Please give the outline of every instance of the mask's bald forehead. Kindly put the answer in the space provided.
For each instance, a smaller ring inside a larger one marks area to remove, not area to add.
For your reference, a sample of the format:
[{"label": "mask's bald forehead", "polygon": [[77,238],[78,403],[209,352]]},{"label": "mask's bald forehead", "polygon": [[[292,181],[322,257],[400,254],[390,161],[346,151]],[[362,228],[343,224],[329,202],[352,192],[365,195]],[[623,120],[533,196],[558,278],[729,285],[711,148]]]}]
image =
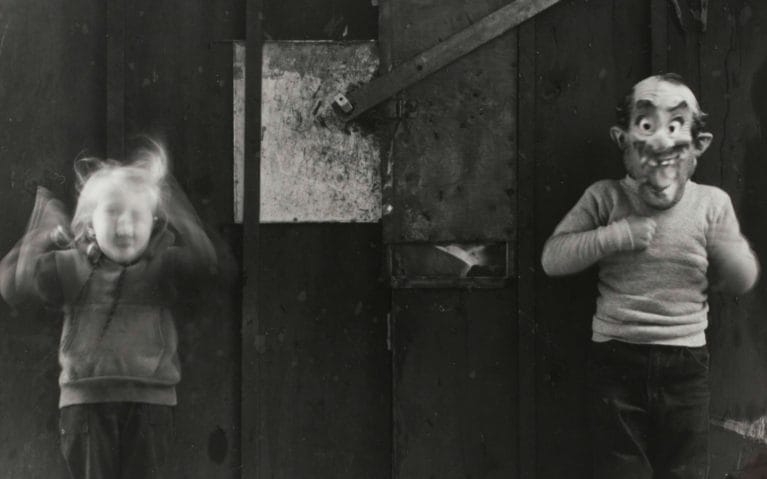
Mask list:
[{"label": "mask's bald forehead", "polygon": [[691,90],[686,85],[674,83],[655,76],[644,79],[635,85],[633,91],[633,106],[652,104],[657,108],[669,110],[682,104],[685,104],[693,114],[700,114],[700,109],[697,100]]}]

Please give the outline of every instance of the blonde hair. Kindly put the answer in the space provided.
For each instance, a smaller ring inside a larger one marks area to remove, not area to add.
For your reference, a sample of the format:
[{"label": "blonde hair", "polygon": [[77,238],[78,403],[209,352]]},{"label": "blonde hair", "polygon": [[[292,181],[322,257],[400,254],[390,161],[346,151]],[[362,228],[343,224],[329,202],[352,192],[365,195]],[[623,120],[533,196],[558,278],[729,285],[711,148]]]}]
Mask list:
[{"label": "blonde hair", "polygon": [[145,194],[152,205],[152,212],[164,220],[167,216],[166,206],[165,183],[168,171],[168,160],[164,148],[156,141],[147,138],[149,145],[136,150],[128,162],[122,163],[112,159],[102,160],[98,158],[83,158],[75,161],[75,170],[77,177],[79,194],[77,204],[70,226],[75,246],[86,248],[96,240],[89,237],[88,231],[91,226],[93,214],[105,194],[117,188],[127,188]]}]

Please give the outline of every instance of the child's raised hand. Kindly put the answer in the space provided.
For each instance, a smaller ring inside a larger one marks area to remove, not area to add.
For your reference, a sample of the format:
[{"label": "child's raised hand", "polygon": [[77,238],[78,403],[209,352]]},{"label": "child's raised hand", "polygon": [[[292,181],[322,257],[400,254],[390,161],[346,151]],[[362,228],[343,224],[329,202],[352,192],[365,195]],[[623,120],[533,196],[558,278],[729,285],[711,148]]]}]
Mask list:
[{"label": "child's raised hand", "polygon": [[633,250],[642,250],[647,248],[651,242],[656,232],[656,223],[652,219],[645,217],[634,215],[632,215],[626,218],[632,238]]}]

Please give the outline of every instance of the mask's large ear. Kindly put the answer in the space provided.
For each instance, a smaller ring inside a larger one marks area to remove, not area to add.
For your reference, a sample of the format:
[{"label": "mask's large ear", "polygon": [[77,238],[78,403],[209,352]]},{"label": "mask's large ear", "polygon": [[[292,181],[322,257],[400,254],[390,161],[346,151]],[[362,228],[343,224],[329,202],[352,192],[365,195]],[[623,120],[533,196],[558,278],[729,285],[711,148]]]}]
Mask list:
[{"label": "mask's large ear", "polygon": [[103,166],[103,162],[101,159],[92,157],[83,158],[77,159],[74,164],[74,169],[76,176],[77,183],[76,185],[79,192],[85,183],[92,174]]},{"label": "mask's large ear", "polygon": [[713,139],[713,134],[706,132],[700,132],[697,136],[694,141],[694,147],[698,156],[702,155],[706,151],[710,145]]},{"label": "mask's large ear", "polygon": [[627,132],[622,128],[617,126],[613,126],[610,130],[610,135],[613,140],[620,149],[623,150],[625,149],[628,141]]}]

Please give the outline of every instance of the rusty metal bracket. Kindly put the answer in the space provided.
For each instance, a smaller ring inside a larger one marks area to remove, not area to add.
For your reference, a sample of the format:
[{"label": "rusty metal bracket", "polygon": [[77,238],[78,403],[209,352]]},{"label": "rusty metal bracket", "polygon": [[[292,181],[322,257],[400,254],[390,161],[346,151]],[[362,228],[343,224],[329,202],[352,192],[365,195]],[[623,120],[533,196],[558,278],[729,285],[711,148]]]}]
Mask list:
[{"label": "rusty metal bracket", "polygon": [[396,67],[391,71],[356,90],[336,97],[343,104],[334,105],[338,113],[347,121],[352,120],[402,90],[444,67],[559,2],[561,0],[516,0],[492,13],[427,50]]}]

